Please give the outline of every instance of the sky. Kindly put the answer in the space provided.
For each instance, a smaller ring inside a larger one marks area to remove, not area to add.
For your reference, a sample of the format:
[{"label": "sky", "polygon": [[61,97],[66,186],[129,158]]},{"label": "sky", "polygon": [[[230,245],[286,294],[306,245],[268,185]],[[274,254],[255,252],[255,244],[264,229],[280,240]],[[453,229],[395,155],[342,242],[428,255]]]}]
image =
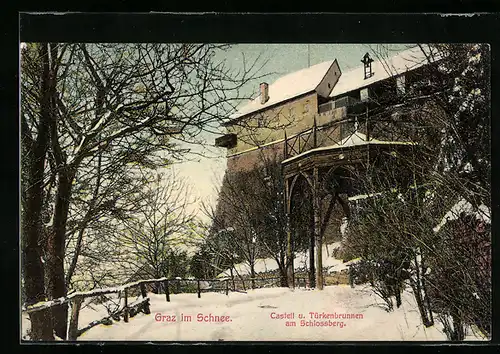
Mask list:
[{"label": "sky", "polygon": [[[408,45],[390,44],[392,45],[360,44],[236,44],[228,50],[219,54],[215,59],[220,60],[226,60],[228,66],[235,69],[243,68],[243,57],[247,63],[259,58],[261,64],[266,63],[262,69],[262,74],[269,73],[264,79],[270,84],[282,76],[325,61],[337,59],[341,70],[345,72],[361,65],[362,56],[367,52],[379,51],[385,49],[395,53],[408,47]],[[203,152],[211,156],[207,158],[197,157],[191,161],[182,163],[174,167],[180,176],[184,177],[191,186],[192,193],[199,198],[199,202],[192,206],[194,212],[197,212],[199,218],[207,220],[201,209],[201,202],[215,205],[217,198],[217,189],[220,185],[226,168],[226,148],[209,148],[205,147]],[[257,80],[245,88],[247,93],[257,92],[259,83],[263,80]],[[216,136],[207,138],[213,141]]]}]

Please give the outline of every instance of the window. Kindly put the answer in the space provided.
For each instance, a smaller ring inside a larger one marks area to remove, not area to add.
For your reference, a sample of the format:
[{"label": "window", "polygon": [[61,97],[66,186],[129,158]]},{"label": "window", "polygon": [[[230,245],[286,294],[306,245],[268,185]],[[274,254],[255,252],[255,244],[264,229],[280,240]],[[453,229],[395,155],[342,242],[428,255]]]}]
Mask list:
[{"label": "window", "polygon": [[307,101],[304,105],[304,113],[308,113],[309,111],[309,101]]},{"label": "window", "polygon": [[368,88],[363,88],[365,89],[360,90],[360,97],[361,101],[365,101],[369,99],[369,92]]}]

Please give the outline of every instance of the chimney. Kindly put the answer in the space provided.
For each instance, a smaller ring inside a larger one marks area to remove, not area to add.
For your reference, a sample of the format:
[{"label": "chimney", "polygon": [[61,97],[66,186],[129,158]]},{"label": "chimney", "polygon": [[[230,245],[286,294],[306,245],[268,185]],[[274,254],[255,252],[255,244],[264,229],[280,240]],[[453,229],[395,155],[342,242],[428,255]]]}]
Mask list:
[{"label": "chimney", "polygon": [[260,92],[261,104],[265,104],[269,99],[269,89],[268,91],[269,85],[266,83],[264,82],[260,84]]}]

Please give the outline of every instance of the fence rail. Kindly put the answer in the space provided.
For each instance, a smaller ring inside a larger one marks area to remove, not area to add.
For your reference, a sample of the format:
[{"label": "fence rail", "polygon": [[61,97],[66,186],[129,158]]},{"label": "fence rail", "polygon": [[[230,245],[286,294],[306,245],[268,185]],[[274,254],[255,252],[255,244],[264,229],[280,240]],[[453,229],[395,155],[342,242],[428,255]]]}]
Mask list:
[{"label": "fence rail", "polygon": [[[22,307],[22,312],[27,314],[48,309],[65,304],[69,304],[69,319],[67,325],[66,340],[76,340],[79,335],[96,325],[123,316],[124,322],[128,322],[130,317],[135,316],[138,312],[150,313],[150,300],[147,296],[147,292],[146,285],[154,283],[163,285],[163,290],[165,294],[167,302],[170,302],[170,292],[175,286],[179,287],[181,283],[191,282],[196,284],[196,289],[197,297],[201,299],[201,292],[213,290],[215,288],[201,288],[201,282],[214,282],[224,285],[216,290],[222,290],[227,296],[230,291],[240,292],[235,285],[231,290],[229,284],[230,282],[234,284],[243,282],[243,288],[246,290],[244,283],[259,282],[272,282],[273,285],[281,279],[278,277],[259,277],[240,279],[227,277],[212,279],[199,279],[167,278],[163,278],[141,280],[124,284],[120,286],[99,289],[83,292],[75,292],[67,296]],[[116,293],[124,295],[124,305],[121,309],[118,305],[118,310],[99,320],[93,321],[82,329],[78,329],[78,320],[80,309],[85,298],[96,297]],[[139,286],[141,298],[129,303],[130,294],[129,290]],[[300,285],[302,283],[306,286],[305,277],[301,283],[300,277],[296,277],[296,284]]]},{"label": "fence rail", "polygon": [[[45,310],[68,303],[70,308],[69,310],[70,318],[67,324],[66,340],[74,340],[85,331],[102,322],[110,318],[114,318],[123,314],[124,321],[128,322],[129,318],[142,311],[146,314],[150,314],[150,300],[147,296],[146,284],[156,283],[163,284],[165,289],[166,301],[170,303],[170,295],[169,282],[195,282],[197,290],[198,298],[200,298],[202,290],[200,282],[225,282],[225,292],[228,296],[229,288],[228,284],[229,278],[213,279],[198,279],[168,278],[162,278],[141,280],[124,284],[120,286],[93,290],[84,292],[75,292],[67,296],[22,307],[22,312],[28,314],[38,311]],[[83,331],[78,329],[78,321],[79,313],[82,303],[85,298],[101,296],[115,293],[124,294],[124,307],[103,319],[91,322]],[[129,293],[128,290],[139,286],[142,298],[128,304]]]},{"label": "fence rail", "polygon": [[154,283],[177,282],[219,282],[225,281],[229,278],[209,279],[194,279],[172,278],[159,278],[157,279],[149,279],[132,282],[116,287],[103,288],[84,292],[75,292],[68,295],[67,296],[22,307],[22,312],[30,313],[56,306],[62,305],[71,301],[76,298],[84,298],[117,293],[124,291],[127,289],[143,285]]}]

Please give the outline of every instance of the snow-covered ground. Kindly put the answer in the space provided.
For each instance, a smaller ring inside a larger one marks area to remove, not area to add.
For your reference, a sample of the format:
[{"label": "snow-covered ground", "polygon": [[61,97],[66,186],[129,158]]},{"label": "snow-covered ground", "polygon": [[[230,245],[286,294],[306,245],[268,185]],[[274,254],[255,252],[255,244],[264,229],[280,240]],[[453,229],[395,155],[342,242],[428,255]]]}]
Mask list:
[{"label": "snow-covered ground", "polygon": [[[438,322],[430,328],[425,328],[421,323],[420,316],[413,295],[409,292],[403,293],[403,305],[392,312],[386,312],[382,300],[375,295],[368,285],[362,285],[352,288],[346,285],[325,286],[323,291],[315,290],[279,288],[270,288],[251,290],[246,293],[230,292],[228,296],[222,293],[206,292],[198,299],[196,293],[171,295],[171,302],[166,302],[165,295],[148,294],[151,302],[151,315],[141,313],[130,319],[129,323],[113,321],[113,325],[98,325],[85,332],[78,340],[106,341],[121,340],[154,341],[356,341],[370,340],[404,341],[446,340],[442,325]],[[79,329],[84,328],[91,322],[108,316],[104,305],[82,306],[79,318]],[[332,251],[341,244],[339,242],[323,246],[324,265],[330,273],[345,270],[349,264],[357,261],[344,262],[333,257]],[[256,264],[256,273],[271,271],[277,269],[276,261],[270,259],[259,259]],[[295,255],[295,268],[299,269],[308,264],[308,252]],[[470,329],[466,340],[484,340],[481,335]],[[238,264],[236,267],[240,274],[248,274],[250,269],[244,264]],[[29,321],[26,315],[22,317],[23,334],[29,327]],[[350,318],[334,318],[335,314],[351,314]],[[280,314],[293,315],[293,319],[278,319]],[[191,316],[191,321],[180,320],[184,316]],[[210,315],[219,317],[215,322],[210,320]],[[321,318],[323,314],[333,314],[328,318]],[[295,323],[295,326],[287,326],[288,321]],[[316,323],[321,323],[321,326],[307,326]],[[130,298],[129,304],[136,299]]]},{"label": "snow-covered ground", "polygon": [[[171,302],[166,302],[164,295],[149,294],[151,301],[151,314],[147,315],[141,313],[130,319],[129,323],[115,322],[109,326],[99,325],[87,331],[77,340],[84,341],[110,341],[119,340],[158,341],[355,341],[373,340],[404,341],[446,340],[440,323],[426,329],[422,324],[413,297],[410,293],[404,293],[402,306],[392,312],[386,312],[382,307],[381,302],[368,287],[359,286],[354,289],[344,285],[326,286],[323,291],[298,289],[276,288],[251,290],[246,293],[231,293],[227,296],[220,293],[203,293],[199,300],[195,294],[180,294],[171,296]],[[102,310],[82,309],[79,320],[79,327],[83,329],[90,321],[106,316],[106,312],[102,306]],[[359,317],[346,319],[339,318],[319,319],[311,318],[311,314],[350,314]],[[301,321],[321,323],[329,323],[329,326],[302,326]],[[224,322],[210,322],[210,316],[226,316]],[[482,340],[481,336],[470,331],[467,340]],[[293,314],[294,319],[276,319],[281,314]],[[191,321],[181,321],[181,316],[191,316]],[[29,321],[23,317],[24,329],[29,325]],[[295,327],[287,326],[287,321],[295,322]],[[204,321],[198,321],[198,316],[205,316]]]}]

